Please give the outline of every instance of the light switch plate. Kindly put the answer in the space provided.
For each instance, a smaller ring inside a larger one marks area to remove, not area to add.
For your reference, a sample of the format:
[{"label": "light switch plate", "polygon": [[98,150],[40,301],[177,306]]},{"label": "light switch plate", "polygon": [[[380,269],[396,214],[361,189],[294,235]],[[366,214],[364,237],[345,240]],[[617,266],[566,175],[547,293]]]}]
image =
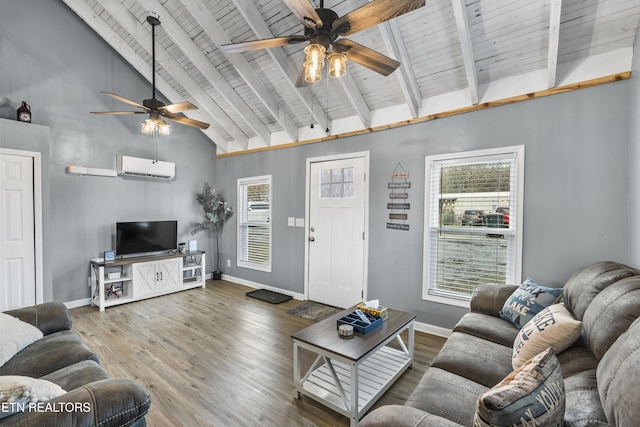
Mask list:
[{"label": "light switch plate", "polygon": [[295,226],[295,218],[293,217],[288,217],[288,226],[292,227]]},{"label": "light switch plate", "polygon": [[295,218],[295,226],[298,227],[304,227],[304,222],[305,224],[304,218]]}]

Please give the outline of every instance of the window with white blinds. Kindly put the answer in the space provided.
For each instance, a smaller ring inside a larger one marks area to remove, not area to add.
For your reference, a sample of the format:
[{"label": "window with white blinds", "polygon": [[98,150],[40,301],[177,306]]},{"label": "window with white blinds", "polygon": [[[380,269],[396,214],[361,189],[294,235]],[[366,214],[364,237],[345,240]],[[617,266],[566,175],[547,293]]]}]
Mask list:
[{"label": "window with white blinds", "polygon": [[237,211],[238,225],[237,263],[239,267],[243,267],[265,271],[271,271],[271,175],[238,179],[238,207]]},{"label": "window with white blinds", "polygon": [[467,307],[474,288],[480,283],[520,284],[521,273],[524,146],[426,157],[425,225],[423,299]]}]

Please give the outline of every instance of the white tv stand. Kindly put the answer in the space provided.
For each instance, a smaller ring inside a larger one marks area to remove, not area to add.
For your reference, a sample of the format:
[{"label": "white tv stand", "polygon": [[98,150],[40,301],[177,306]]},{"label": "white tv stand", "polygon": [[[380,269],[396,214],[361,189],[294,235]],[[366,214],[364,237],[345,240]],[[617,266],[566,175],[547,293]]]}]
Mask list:
[{"label": "white tv stand", "polygon": [[205,288],[206,284],[205,273],[205,252],[201,251],[135,257],[118,259],[112,262],[106,262],[101,258],[91,260],[90,267],[91,304],[99,307],[101,312],[107,307],[127,303],[143,299],[199,287]]}]

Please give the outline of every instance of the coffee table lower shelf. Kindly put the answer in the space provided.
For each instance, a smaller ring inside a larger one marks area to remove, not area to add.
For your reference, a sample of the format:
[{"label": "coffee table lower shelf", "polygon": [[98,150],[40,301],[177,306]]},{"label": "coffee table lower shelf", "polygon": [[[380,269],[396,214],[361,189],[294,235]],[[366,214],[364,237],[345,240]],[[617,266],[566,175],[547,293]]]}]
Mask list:
[{"label": "coffee table lower shelf", "polygon": [[[401,351],[388,347],[383,347],[361,364],[358,368],[358,402],[357,413],[361,414],[367,411],[378,399],[413,362],[412,357]],[[342,362],[329,359],[327,363],[314,370],[303,383],[304,394],[320,402],[334,410],[346,416],[351,416],[351,366]],[[337,385],[331,371],[331,366],[339,380],[342,390]]]}]

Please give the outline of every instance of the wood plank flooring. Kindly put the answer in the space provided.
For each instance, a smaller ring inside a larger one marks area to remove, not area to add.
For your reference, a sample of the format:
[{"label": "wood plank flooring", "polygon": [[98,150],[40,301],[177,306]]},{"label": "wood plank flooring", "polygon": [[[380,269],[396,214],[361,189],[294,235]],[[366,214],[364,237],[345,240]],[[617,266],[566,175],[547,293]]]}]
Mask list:
[{"label": "wood plank flooring", "polygon": [[[349,426],[348,419],[306,397],[299,400],[293,398],[293,355],[291,334],[313,323],[285,311],[303,303],[297,299],[274,305],[244,295],[252,288],[224,281],[208,281],[205,289],[200,288],[110,308],[100,313],[96,307],[72,308],[73,327],[90,347],[99,354],[103,366],[111,375],[133,378],[148,388],[153,401],[146,421],[150,427],[171,426]],[[445,341],[441,338],[416,332],[415,349],[416,358],[413,369],[409,369],[387,392],[376,405],[404,403]],[[311,355],[304,355],[304,367],[312,362]]]}]

